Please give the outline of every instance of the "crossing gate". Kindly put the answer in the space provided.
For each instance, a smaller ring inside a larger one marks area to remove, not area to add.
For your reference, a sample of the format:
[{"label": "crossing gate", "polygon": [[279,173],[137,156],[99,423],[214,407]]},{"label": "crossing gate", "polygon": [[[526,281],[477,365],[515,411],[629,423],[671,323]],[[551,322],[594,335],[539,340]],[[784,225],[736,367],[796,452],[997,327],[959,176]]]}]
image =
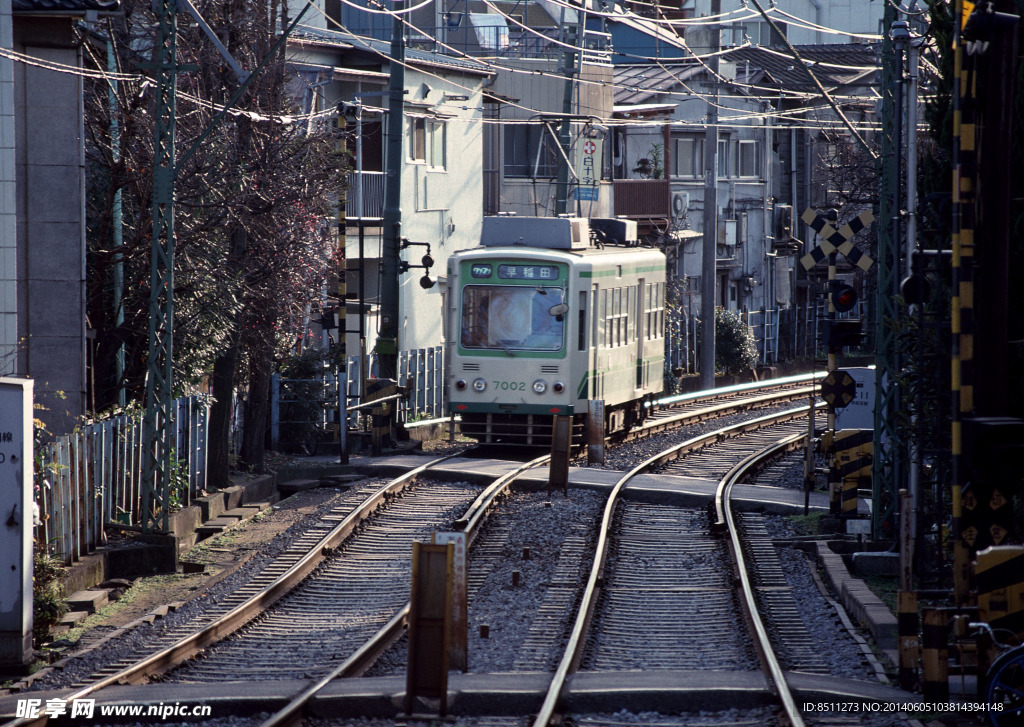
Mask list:
[{"label": "crossing gate", "polygon": [[807,208],[800,218],[822,238],[822,242],[801,258],[800,261],[805,270],[809,270],[834,252],[840,252],[852,264],[866,271],[872,266],[873,260],[854,246],[852,239],[856,234],[874,221],[874,215],[869,211],[863,212],[838,230],[831,226],[826,218],[812,208]]},{"label": "crossing gate", "polygon": [[1011,633],[1020,636],[1024,633],[1024,546],[1018,545],[988,546],[977,553],[974,570],[978,596],[978,614],[981,621],[989,624],[992,629],[1002,634]]},{"label": "crossing gate", "polygon": [[846,429],[827,433],[823,439],[824,448],[830,455],[832,464],[830,468],[830,502],[833,513],[848,517],[856,517],[858,502],[858,488],[869,488],[871,484],[871,474],[874,430],[870,429]]}]

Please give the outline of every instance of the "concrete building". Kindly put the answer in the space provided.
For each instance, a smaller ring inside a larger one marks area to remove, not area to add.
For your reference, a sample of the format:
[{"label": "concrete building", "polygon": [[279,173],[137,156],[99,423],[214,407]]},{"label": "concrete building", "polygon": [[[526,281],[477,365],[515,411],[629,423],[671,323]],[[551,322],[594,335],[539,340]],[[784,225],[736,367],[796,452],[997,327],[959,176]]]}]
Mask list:
[{"label": "concrete building", "polygon": [[[453,251],[478,245],[483,210],[483,93],[493,73],[483,64],[408,48],[406,52],[403,158],[401,166],[401,236],[412,243],[401,252],[401,259],[413,266],[399,277],[398,350],[409,351],[442,344],[444,274],[448,257]],[[350,313],[348,331],[363,330],[368,352],[373,348],[378,327],[380,287],[396,283],[380,279],[387,127],[386,95],[391,60],[388,42],[311,26],[300,26],[289,44],[289,61],[307,95],[307,109],[340,109],[351,132],[349,150],[353,155],[345,217],[347,292]],[[351,356],[360,349],[359,333],[349,333],[345,344]],[[429,246],[434,263],[429,272],[418,267]],[[420,281],[425,274],[436,284],[426,289]],[[360,321],[359,303],[365,304],[365,314]]]},{"label": "concrete building", "polygon": [[118,2],[102,0],[12,0],[0,0],[0,46],[9,51],[0,58],[0,373],[28,376],[35,380],[36,401],[44,407],[38,414],[53,433],[65,432],[86,409],[87,340],[85,302],[85,248],[83,111],[80,45],[74,33],[75,22],[118,10]]}]

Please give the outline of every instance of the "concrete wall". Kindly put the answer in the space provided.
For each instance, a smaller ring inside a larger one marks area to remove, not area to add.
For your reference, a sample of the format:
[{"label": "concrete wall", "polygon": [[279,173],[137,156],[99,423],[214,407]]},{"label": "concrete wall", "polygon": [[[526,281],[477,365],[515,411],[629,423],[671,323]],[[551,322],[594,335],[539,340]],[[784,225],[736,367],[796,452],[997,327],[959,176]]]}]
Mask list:
[{"label": "concrete wall", "polygon": [[[47,408],[39,414],[54,434],[69,430],[75,417],[84,413],[86,391],[84,158],[82,85],[80,76],[18,63],[15,67],[15,107],[17,202],[18,337],[26,340],[18,352],[16,372],[35,378],[36,401]],[[79,50],[71,44],[70,19],[15,19],[15,50],[38,59],[76,68],[80,66]]]},{"label": "concrete wall", "polygon": [[[17,269],[15,169],[14,61],[0,55],[0,375],[9,375],[15,373],[16,366],[17,326]],[[7,48],[13,47],[11,0],[0,0],[0,47]]]}]

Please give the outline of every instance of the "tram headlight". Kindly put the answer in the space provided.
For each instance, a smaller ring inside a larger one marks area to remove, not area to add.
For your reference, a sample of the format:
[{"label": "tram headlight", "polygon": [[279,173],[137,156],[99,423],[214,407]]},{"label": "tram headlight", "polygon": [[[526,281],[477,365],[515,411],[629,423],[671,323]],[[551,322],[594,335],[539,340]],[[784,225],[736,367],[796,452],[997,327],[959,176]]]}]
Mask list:
[{"label": "tram headlight", "polygon": [[468,383],[463,379],[458,379],[455,383],[456,389],[461,391],[466,389]]},{"label": "tram headlight", "polygon": [[552,388],[555,393],[562,393],[565,387],[563,383],[559,381],[554,383]]},{"label": "tram headlight", "polygon": [[547,383],[543,380],[537,380],[533,382],[532,387],[535,393],[540,394],[544,394],[547,388]]},{"label": "tram headlight", "polygon": [[473,380],[472,386],[473,390],[477,392],[482,392],[486,389],[487,383],[486,379],[479,377]]}]

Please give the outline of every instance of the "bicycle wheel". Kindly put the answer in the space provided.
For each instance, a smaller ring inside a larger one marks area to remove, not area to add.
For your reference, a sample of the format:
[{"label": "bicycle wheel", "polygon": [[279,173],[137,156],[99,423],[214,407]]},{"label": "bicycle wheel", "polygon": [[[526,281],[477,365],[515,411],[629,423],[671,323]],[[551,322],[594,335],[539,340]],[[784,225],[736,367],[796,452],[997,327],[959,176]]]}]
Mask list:
[{"label": "bicycle wheel", "polygon": [[1024,725],[1024,647],[1016,647],[1000,656],[989,669],[986,677],[985,698],[990,710],[995,705],[1001,705],[1001,711],[988,711],[989,721],[993,727],[1005,727]]}]

